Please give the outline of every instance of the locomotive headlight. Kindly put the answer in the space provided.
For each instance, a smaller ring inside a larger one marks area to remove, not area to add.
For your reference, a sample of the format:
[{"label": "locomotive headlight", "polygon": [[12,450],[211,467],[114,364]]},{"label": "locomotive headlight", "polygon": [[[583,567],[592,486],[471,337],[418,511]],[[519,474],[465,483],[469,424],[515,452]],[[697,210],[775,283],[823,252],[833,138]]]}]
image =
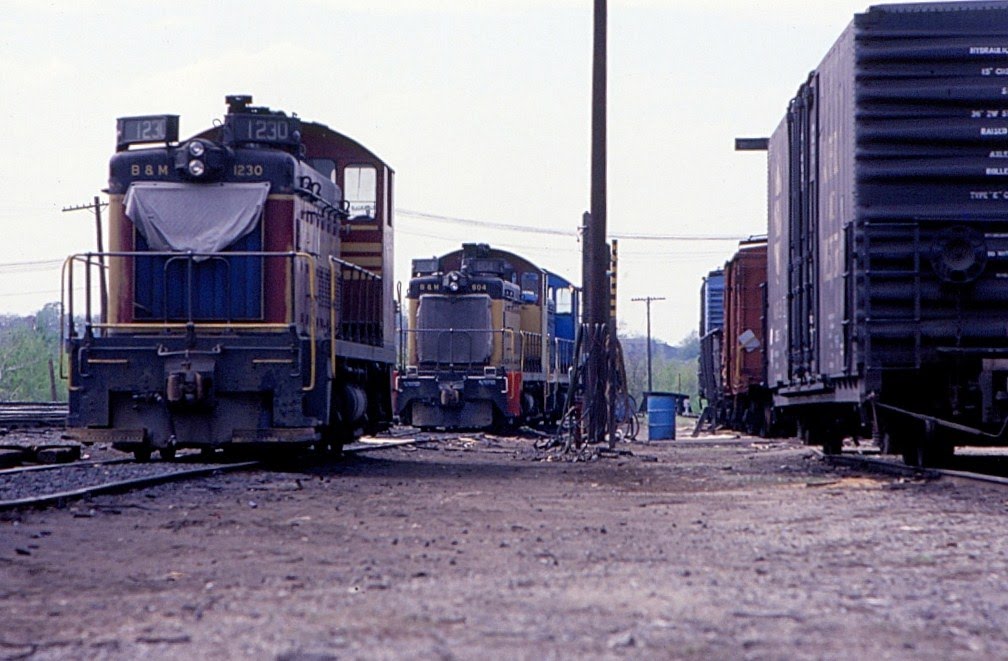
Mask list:
[{"label": "locomotive headlight", "polygon": [[204,182],[218,179],[223,172],[228,161],[226,153],[212,142],[205,140],[195,139],[181,145],[174,151],[174,164],[176,172],[182,177],[191,180],[198,180]]},{"label": "locomotive headlight", "polygon": [[459,289],[459,284],[457,281],[453,281],[449,283],[449,289],[453,292],[457,292]]}]

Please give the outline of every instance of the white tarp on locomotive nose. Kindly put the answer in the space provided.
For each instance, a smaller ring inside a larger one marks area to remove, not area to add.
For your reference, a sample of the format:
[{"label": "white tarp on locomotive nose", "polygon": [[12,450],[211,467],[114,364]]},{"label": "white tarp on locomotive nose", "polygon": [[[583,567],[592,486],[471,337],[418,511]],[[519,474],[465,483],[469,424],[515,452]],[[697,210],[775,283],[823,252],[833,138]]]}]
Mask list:
[{"label": "white tarp on locomotive nose", "polygon": [[125,212],[141,233],[152,251],[191,251],[195,253],[210,253],[219,252],[253,230],[260,217],[270,186],[269,182],[201,184],[169,182],[135,182],[130,185],[124,200]]}]

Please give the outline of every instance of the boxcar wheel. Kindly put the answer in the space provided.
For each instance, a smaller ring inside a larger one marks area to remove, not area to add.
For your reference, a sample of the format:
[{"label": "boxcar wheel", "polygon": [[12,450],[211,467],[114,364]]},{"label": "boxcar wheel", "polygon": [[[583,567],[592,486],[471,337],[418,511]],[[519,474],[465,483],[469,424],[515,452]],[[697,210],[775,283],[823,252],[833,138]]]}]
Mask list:
[{"label": "boxcar wheel", "polygon": [[923,465],[923,449],[920,443],[905,443],[900,453],[905,464],[914,467],[919,467]]},{"label": "boxcar wheel", "polygon": [[904,447],[901,454],[905,464],[914,467],[941,467],[949,464],[954,456],[955,447],[952,443],[942,440],[931,439],[923,441],[909,443]]},{"label": "boxcar wheel", "polygon": [[917,452],[918,462],[915,466],[928,467],[943,467],[948,465],[951,461],[954,455],[955,448],[952,444],[944,441],[938,441],[917,447]]},{"label": "boxcar wheel", "polygon": [[891,455],[900,454],[901,452],[898,442],[890,431],[884,431],[881,435],[878,441],[881,455]]},{"label": "boxcar wheel", "polygon": [[833,433],[825,433],[822,442],[822,446],[824,454],[831,455],[838,455],[842,453],[843,439],[839,434]]},{"label": "boxcar wheel", "polygon": [[[917,462],[909,465],[924,467],[940,467],[949,464],[954,456],[955,448],[953,441],[949,437],[948,430],[941,427],[931,420],[927,420],[924,424],[923,442],[916,443],[912,450],[910,458]],[[903,459],[906,463],[906,453]]]}]

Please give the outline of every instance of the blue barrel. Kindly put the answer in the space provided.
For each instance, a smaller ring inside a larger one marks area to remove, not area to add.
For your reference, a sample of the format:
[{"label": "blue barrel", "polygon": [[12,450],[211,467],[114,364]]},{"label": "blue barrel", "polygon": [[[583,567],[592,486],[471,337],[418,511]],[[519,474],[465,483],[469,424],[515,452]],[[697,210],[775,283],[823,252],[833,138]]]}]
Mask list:
[{"label": "blue barrel", "polygon": [[676,397],[669,393],[648,393],[647,400],[648,432],[649,440],[675,440],[676,408]]}]

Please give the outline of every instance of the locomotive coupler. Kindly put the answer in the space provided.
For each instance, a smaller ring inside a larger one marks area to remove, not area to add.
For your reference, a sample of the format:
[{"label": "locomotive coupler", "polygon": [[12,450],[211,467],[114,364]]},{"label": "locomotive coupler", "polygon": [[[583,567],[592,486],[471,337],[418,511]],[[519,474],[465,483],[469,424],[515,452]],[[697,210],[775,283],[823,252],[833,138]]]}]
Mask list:
[{"label": "locomotive coupler", "polygon": [[213,359],[201,357],[172,359],[165,362],[165,386],[166,398],[169,404],[180,405],[190,405],[208,402],[212,399],[214,369],[215,365]]},{"label": "locomotive coupler", "polygon": [[462,400],[461,397],[463,384],[451,383],[439,383],[440,398],[441,406],[459,406]]}]

